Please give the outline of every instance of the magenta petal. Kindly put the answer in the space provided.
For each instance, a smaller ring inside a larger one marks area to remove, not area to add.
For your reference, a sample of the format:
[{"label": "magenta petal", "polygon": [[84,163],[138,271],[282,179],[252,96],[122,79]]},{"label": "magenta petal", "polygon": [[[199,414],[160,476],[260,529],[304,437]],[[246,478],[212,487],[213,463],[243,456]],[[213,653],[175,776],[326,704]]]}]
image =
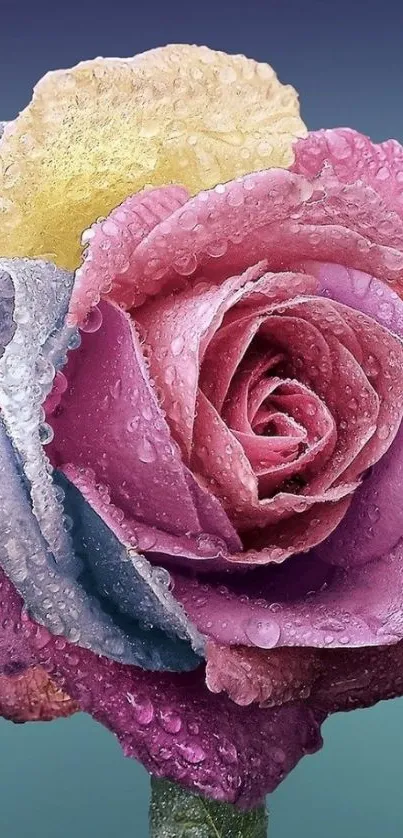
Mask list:
[{"label": "magenta petal", "polygon": [[245,808],[253,806],[268,792],[272,791],[304,754],[314,752],[321,746],[320,725],[326,715],[321,711],[315,711],[302,702],[274,709],[240,708],[225,696],[212,696],[204,684],[204,671],[200,670],[192,675],[174,676],[166,674],[152,675],[137,668],[121,665],[52,636],[25,617],[21,623],[21,601],[6,577],[1,576],[3,614],[14,628],[12,644],[8,648],[8,659],[12,661],[18,636],[23,634],[23,645],[29,650],[34,661],[52,674],[52,680],[78,704],[81,710],[88,712],[117,735],[126,755],[140,760],[150,772],[157,776],[166,777],[196,791]]},{"label": "magenta petal", "polygon": [[[403,542],[401,542],[385,557],[364,566],[350,569],[332,568],[321,561],[313,549],[307,556],[297,555],[277,568],[271,567],[239,579],[226,579],[224,588],[210,582],[202,587],[197,580],[176,576],[175,595],[183,604],[190,618],[203,634],[224,645],[249,645],[264,649],[279,646],[342,647],[385,645],[403,639]],[[203,598],[202,606],[196,604],[199,596]]]}]

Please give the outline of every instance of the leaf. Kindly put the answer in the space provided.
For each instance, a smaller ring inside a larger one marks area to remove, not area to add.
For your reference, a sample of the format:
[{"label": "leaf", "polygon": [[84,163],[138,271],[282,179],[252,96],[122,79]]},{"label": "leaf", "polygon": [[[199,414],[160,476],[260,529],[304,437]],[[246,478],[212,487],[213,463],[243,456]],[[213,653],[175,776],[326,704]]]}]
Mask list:
[{"label": "leaf", "polygon": [[150,838],[266,838],[268,821],[267,812],[264,805],[248,811],[242,811],[229,804],[203,798],[165,780],[152,778],[151,783],[152,792],[150,810]]}]

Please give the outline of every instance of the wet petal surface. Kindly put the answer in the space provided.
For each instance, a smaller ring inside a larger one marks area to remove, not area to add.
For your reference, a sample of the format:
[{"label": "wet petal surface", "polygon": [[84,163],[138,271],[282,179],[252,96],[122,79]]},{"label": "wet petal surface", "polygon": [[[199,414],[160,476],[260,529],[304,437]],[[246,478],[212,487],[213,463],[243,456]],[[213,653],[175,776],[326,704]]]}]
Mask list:
[{"label": "wet petal surface", "polygon": [[140,760],[150,772],[158,776],[165,776],[203,794],[247,808],[260,801],[267,792],[273,790],[304,754],[314,752],[321,746],[320,725],[325,715],[324,711],[312,709],[302,702],[283,707],[264,710],[238,707],[225,696],[212,696],[205,686],[203,670],[188,675],[150,674],[133,667],[124,666],[47,634],[38,635],[38,628],[26,616],[21,621],[21,602],[5,576],[1,581],[2,610],[13,629],[14,642],[8,647],[8,662],[14,659],[19,634],[23,634],[24,643],[36,664],[43,665],[56,683],[76,701],[82,711],[88,712],[117,735],[126,755]]}]

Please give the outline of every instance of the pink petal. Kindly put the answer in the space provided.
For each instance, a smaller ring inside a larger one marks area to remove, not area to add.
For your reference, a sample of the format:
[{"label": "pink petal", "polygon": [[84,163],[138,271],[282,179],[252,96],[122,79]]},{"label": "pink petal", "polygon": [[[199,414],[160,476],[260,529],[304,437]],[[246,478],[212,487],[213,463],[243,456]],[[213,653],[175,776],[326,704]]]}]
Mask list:
[{"label": "pink petal", "polygon": [[[189,568],[189,561],[196,562],[198,571],[213,571],[226,569],[230,549],[236,552],[242,549],[241,541],[229,524],[228,519],[214,496],[208,495],[198,488],[192,477],[189,483],[189,488],[196,501],[202,525],[206,524],[206,531],[201,529],[199,533],[194,535],[190,533],[172,534],[159,528],[137,520],[112,502],[106,486],[97,482],[94,472],[90,469],[78,468],[71,464],[64,464],[63,472],[71,482],[80,492],[91,507],[132,556],[131,560],[136,564],[138,560],[141,573],[145,563],[144,576],[152,582],[151,569],[136,552],[138,550],[155,564],[162,558],[165,566],[184,566]],[[164,608],[171,611],[175,603],[163,587]],[[169,575],[165,570],[157,567],[156,572],[160,571],[170,585]],[[187,633],[189,626],[183,625],[180,632],[181,636]]]},{"label": "pink petal", "polygon": [[49,447],[53,463],[61,467],[66,463],[93,469],[98,480],[108,487],[113,502],[139,524],[172,534],[205,535],[204,527],[210,516],[211,533],[228,539],[232,548],[236,548],[240,542],[218,501],[194,485],[194,479],[183,465],[179,451],[173,442],[149,375],[137,336],[129,317],[110,303],[102,305],[103,328],[90,334],[83,333],[81,347],[70,356],[65,372],[68,385],[55,412],[49,419],[55,434],[53,443]]},{"label": "pink petal", "polygon": [[297,141],[294,146],[295,159],[292,170],[310,179],[320,176],[323,182],[337,180],[345,184],[350,184],[360,180],[372,187],[399,216],[403,218],[403,148],[395,139],[378,144],[373,143],[368,137],[346,127],[310,132],[306,138]]},{"label": "pink petal", "polygon": [[220,411],[233,376],[248,346],[261,322],[260,315],[266,313],[275,304],[279,304],[294,297],[312,293],[317,289],[317,279],[306,274],[280,272],[275,274],[266,274],[255,282],[247,289],[239,300],[225,315],[223,325],[212,338],[206,350],[201,367],[199,385],[216,408]]},{"label": "pink petal", "polygon": [[234,647],[224,646],[209,642],[207,648],[206,683],[212,693],[224,692],[239,705],[245,706],[258,702],[263,707],[279,705],[302,698],[307,698],[321,668],[321,664],[317,650],[302,648],[281,648],[268,651],[240,646]]},{"label": "pink petal", "polygon": [[263,263],[247,270],[243,275],[230,278],[220,286],[202,282],[177,294],[152,300],[135,312],[137,322],[140,326],[150,364],[150,372],[164,397],[164,408],[172,430],[187,457],[190,453],[200,363],[209,340],[219,326],[225,313],[242,295],[243,286],[259,278],[264,269]]},{"label": "pink petal", "polygon": [[[192,198],[164,223],[163,232],[156,227],[136,250],[130,265],[130,275],[134,283],[124,299],[126,305],[138,305],[144,293],[154,294],[163,288],[168,289],[189,281],[189,275],[213,277],[218,283],[225,277],[238,274],[251,265],[267,258],[269,270],[283,270],[306,258],[334,261],[358,269],[371,271],[395,282],[403,278],[403,223],[372,188],[359,182],[347,186],[339,181],[323,186],[320,179],[309,181],[300,175],[273,169],[253,174]],[[191,230],[183,224],[192,218]]]},{"label": "pink petal", "polygon": [[180,186],[169,186],[155,189],[145,190],[127,199],[119,206],[111,212],[107,219],[96,223],[83,234],[83,241],[89,243],[83,264],[76,274],[69,310],[69,321],[71,325],[82,325],[91,307],[99,301],[101,294],[109,293],[112,288],[112,296],[116,297],[116,289],[131,283],[130,266],[134,251],[140,243],[154,227],[162,222],[179,207],[187,202],[188,192]]}]

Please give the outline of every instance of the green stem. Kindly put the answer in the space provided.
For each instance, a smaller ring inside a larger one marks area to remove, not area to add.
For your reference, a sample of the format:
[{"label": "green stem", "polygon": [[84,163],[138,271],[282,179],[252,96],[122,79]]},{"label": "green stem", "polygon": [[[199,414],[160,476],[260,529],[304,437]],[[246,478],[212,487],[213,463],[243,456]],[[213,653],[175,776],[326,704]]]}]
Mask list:
[{"label": "green stem", "polygon": [[268,821],[267,812],[263,805],[247,812],[240,811],[230,804],[213,801],[191,793],[168,781],[151,778],[150,838],[266,838]]}]

